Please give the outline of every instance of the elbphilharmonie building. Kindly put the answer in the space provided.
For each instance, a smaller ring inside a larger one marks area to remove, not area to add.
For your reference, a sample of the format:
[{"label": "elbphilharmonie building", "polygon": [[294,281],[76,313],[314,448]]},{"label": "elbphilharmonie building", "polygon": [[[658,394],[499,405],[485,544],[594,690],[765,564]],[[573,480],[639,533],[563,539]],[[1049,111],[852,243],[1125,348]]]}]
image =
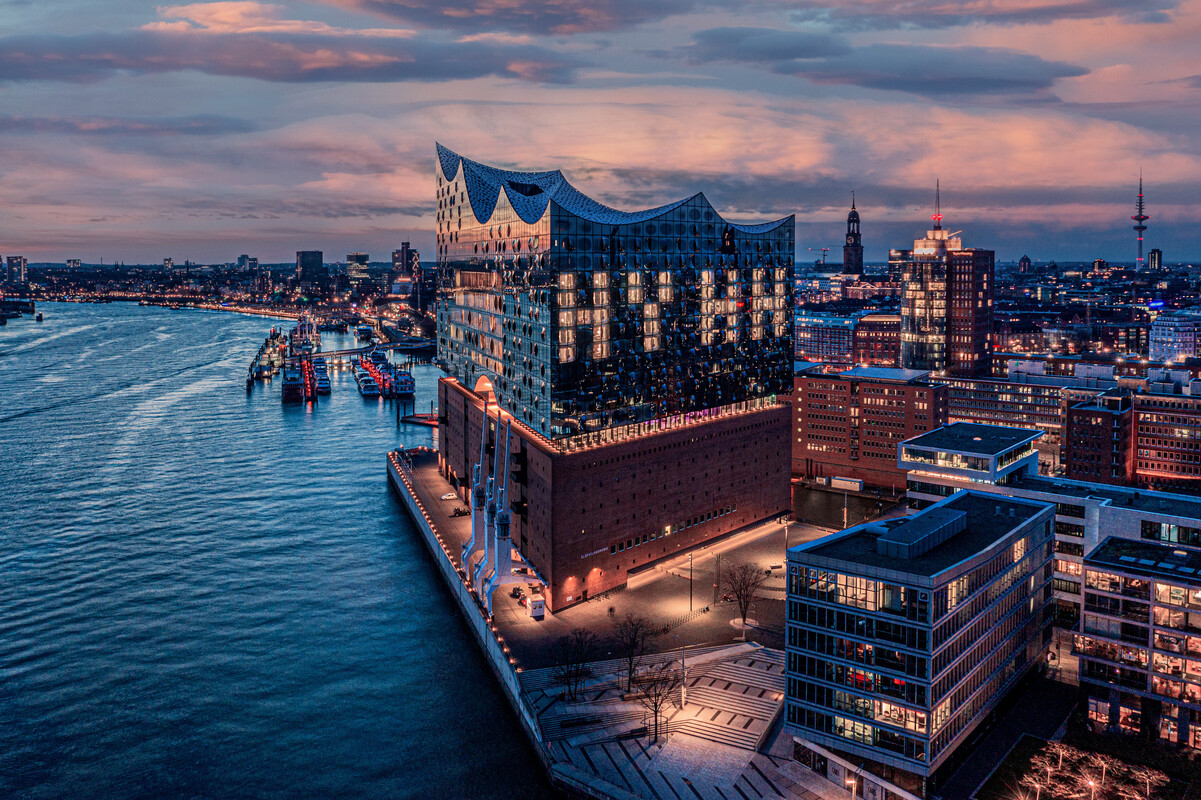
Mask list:
[{"label": "elbphilharmonie building", "polygon": [[590,198],[571,185],[560,171],[521,172],[480,164],[438,145],[435,162],[438,288],[438,357],[449,376],[439,382],[439,463],[444,476],[464,487],[480,452],[492,452],[501,426],[513,433],[507,498],[513,517],[512,545],[545,582],[547,608],[553,611],[624,583],[627,575],[707,541],[782,513],[790,503],[789,407],[784,396],[792,390],[794,217],[744,225],[724,219],[701,193],[644,211],[622,212]]}]

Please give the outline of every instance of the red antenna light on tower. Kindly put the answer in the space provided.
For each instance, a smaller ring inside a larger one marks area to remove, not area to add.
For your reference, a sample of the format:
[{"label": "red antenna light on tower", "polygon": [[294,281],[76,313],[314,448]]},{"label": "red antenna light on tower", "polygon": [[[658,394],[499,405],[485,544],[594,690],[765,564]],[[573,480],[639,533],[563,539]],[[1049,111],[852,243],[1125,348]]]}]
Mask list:
[{"label": "red antenna light on tower", "polygon": [[940,183],[938,179],[936,179],[936,206],[935,213],[931,217],[935,224],[935,229],[940,229],[943,216],[940,209]]}]

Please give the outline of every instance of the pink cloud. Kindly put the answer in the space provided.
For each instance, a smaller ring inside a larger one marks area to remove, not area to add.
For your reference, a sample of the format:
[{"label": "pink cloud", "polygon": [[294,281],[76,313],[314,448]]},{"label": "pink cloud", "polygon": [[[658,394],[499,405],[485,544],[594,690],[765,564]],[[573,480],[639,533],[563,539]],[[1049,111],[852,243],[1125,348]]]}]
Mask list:
[{"label": "pink cloud", "polygon": [[335,27],[323,22],[284,18],[285,7],[281,5],[255,2],[248,0],[231,0],[226,2],[197,3],[182,5],[158,6],[158,15],[168,21],[153,22],[142,26],[142,30],[182,33],[199,31],[211,33],[278,33],[340,36],[411,37],[415,31],[399,28],[347,28]]}]

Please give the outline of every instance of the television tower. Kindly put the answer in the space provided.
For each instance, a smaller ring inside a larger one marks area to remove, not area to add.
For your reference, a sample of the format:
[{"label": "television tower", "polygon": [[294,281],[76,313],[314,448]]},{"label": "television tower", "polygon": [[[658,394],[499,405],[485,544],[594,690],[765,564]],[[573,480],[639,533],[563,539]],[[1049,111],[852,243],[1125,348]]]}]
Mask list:
[{"label": "television tower", "polygon": [[1136,209],[1137,213],[1130,218],[1136,222],[1132,229],[1137,232],[1137,257],[1136,268],[1141,268],[1144,262],[1143,253],[1143,243],[1144,239],[1143,234],[1147,229],[1145,223],[1150,217],[1144,213],[1145,209],[1141,171],[1140,170],[1139,189],[1136,204]]}]

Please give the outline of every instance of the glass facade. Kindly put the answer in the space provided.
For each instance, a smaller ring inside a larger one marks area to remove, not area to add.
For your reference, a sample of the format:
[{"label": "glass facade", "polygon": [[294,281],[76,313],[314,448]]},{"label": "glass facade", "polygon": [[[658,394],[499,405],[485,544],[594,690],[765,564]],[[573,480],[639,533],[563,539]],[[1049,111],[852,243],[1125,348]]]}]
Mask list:
[{"label": "glass facade", "polygon": [[472,390],[485,378],[499,405],[527,427],[547,438],[567,437],[712,409],[723,409],[789,392],[792,387],[794,222],[792,217],[761,225],[736,225],[723,220],[701,194],[660,208],[632,213],[614,211],[580,194],[557,172],[518,173],[476,164],[439,146],[437,163],[438,355],[453,376]]},{"label": "glass facade", "polygon": [[[1147,721],[1169,742],[1196,748],[1201,745],[1201,660],[1201,583],[1183,577],[1172,581],[1144,571],[1116,566],[1111,558],[1098,565],[1091,556],[1085,561],[1085,612],[1080,632],[1074,636],[1074,650],[1080,657],[1080,680],[1090,693],[1090,719],[1099,727],[1111,726],[1130,733],[1141,730],[1137,720]],[[1122,557],[1120,561],[1175,566],[1181,551],[1163,548]],[[1196,567],[1184,567],[1194,573]]]},{"label": "glass facade", "polygon": [[856,574],[853,563],[806,566],[804,550],[790,552],[787,619],[787,718],[799,737],[874,758],[887,753],[898,767],[925,776],[949,756],[959,741],[1042,654],[1051,625],[1052,532],[1048,509],[1019,524],[990,558],[935,577],[933,586],[915,574],[910,584],[899,570],[886,580]]}]

